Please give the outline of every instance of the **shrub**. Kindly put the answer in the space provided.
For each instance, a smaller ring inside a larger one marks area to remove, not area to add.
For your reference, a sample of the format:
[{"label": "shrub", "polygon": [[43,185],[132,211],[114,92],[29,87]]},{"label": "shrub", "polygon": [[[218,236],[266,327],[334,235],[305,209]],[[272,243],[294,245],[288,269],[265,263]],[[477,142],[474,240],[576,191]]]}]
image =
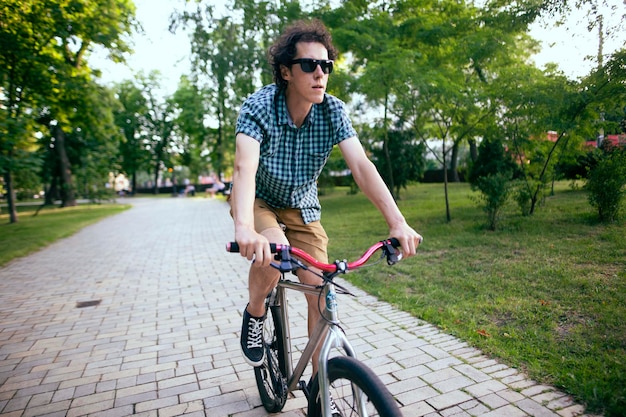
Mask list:
[{"label": "shrub", "polygon": [[514,175],[516,167],[513,161],[500,140],[496,139],[482,141],[479,150],[479,154],[477,159],[472,166],[470,172],[469,179],[472,189],[480,191],[480,195],[477,200],[487,214],[488,218],[488,228],[491,230],[496,230],[501,214],[507,202],[512,188],[512,184],[511,180]]},{"label": "shrub", "polygon": [[488,219],[488,226],[489,230],[496,231],[501,214],[508,200],[512,186],[510,175],[499,173],[490,175],[479,177],[473,185],[473,188],[478,189],[480,192],[478,199],[483,210],[487,213]]},{"label": "shrub", "polygon": [[598,210],[598,214],[600,222],[612,222],[618,219],[619,214],[625,192],[624,188],[626,185],[626,148],[613,147],[615,148],[607,148],[599,155],[597,164],[589,170],[587,182],[585,188],[589,193],[588,200],[591,205]]}]

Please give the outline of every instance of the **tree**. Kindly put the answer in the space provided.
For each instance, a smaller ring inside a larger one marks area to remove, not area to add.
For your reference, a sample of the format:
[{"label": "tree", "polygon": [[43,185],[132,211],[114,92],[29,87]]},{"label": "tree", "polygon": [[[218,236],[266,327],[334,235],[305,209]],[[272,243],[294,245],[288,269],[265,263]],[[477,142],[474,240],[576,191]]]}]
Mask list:
[{"label": "tree", "polygon": [[206,147],[210,150],[213,168],[221,175],[230,164],[234,150],[234,141],[230,140],[239,107],[245,98],[255,90],[260,81],[269,82],[271,75],[265,57],[269,40],[273,38],[278,22],[283,22],[282,16],[278,19],[274,19],[276,13],[286,10],[291,14],[292,8],[288,5],[283,9],[278,5],[248,1],[235,1],[230,4],[231,14],[221,17],[216,16],[214,6],[209,3],[198,2],[196,11],[183,13],[173,17],[173,29],[182,24],[191,28],[192,62],[193,81],[202,95],[211,120],[204,123],[217,126],[206,135]]},{"label": "tree", "polygon": [[423,143],[419,141],[413,136],[412,131],[386,130],[378,136],[384,136],[386,140],[376,141],[379,143],[387,143],[387,150],[380,146],[375,146],[372,150],[375,164],[388,185],[392,183],[386,176],[386,173],[390,172],[394,179],[393,183],[395,188],[393,191],[396,199],[400,199],[400,188],[406,188],[409,183],[419,181],[423,175],[424,169],[424,156],[425,148]]},{"label": "tree", "polygon": [[119,149],[122,171],[130,177],[131,181],[131,187],[133,194],[137,188],[137,173],[148,164],[148,154],[144,145],[146,129],[145,127],[148,108],[147,101],[143,94],[141,89],[135,85],[132,81],[127,80],[118,84],[114,87],[115,95],[120,105],[115,112],[115,123],[122,132],[124,137]]},{"label": "tree", "polygon": [[149,162],[152,166],[153,172],[153,193],[158,195],[158,185],[161,168],[173,168],[175,156],[179,154],[181,150],[177,141],[175,120],[176,116],[175,106],[171,97],[157,97],[159,86],[159,74],[156,70],[147,75],[139,74],[138,79],[143,97],[146,103],[145,112],[142,116],[144,121],[143,130],[140,134],[144,145],[149,154]]},{"label": "tree", "polygon": [[[206,126],[208,110],[204,92],[187,77],[182,76],[178,88],[171,99],[177,112],[176,121],[177,134],[181,139],[183,151],[183,164],[189,168],[192,177],[196,178],[202,174],[207,174],[207,168],[211,163],[212,156],[216,154],[209,147],[212,141],[207,138],[214,137],[219,133],[214,129]],[[219,160],[224,161],[224,156]]]},{"label": "tree", "polygon": [[[499,101],[501,109],[501,125],[502,131],[523,170],[522,174],[524,193],[529,201],[528,214],[533,214],[549,181],[554,178],[554,168],[560,156],[571,149],[580,146],[588,136],[595,137],[594,127],[601,118],[602,110],[613,103],[626,103],[623,85],[626,75],[626,61],[624,53],[616,53],[603,68],[595,71],[580,81],[571,81],[557,71],[543,72],[531,67],[518,67],[511,71],[510,77],[502,78],[498,86],[501,93],[495,99]],[[549,130],[557,133],[553,141],[544,140]]]},{"label": "tree", "polygon": [[406,69],[418,58],[415,53],[397,44],[398,35],[394,30],[392,15],[387,11],[368,7],[367,3],[355,2],[345,2],[342,7],[325,13],[323,18],[333,30],[333,38],[338,48],[350,56],[348,71],[351,77],[347,79],[348,88],[346,92],[362,93],[367,99],[369,107],[373,107],[381,116],[372,122],[382,125],[379,137],[381,144],[378,154],[379,169],[389,189],[396,199],[400,186],[396,186],[396,177],[392,168],[390,141],[390,132],[393,121],[391,111],[393,106],[394,92],[401,88],[407,77]]},{"label": "tree", "polygon": [[8,204],[11,224],[17,222],[17,215],[14,202],[13,172],[21,167],[29,157],[28,144],[32,139],[33,128],[36,115],[32,111],[37,104],[37,100],[46,94],[45,85],[50,85],[50,73],[46,70],[56,62],[50,51],[50,46],[56,30],[54,19],[44,14],[48,2],[33,4],[34,2],[4,1],[0,6],[0,60],[1,103],[0,108],[0,165],[7,190]]},{"label": "tree", "polygon": [[[482,11],[472,6],[457,2],[421,1],[406,0],[393,2],[378,9],[356,2],[344,2],[347,17],[353,16],[351,26],[340,20],[336,30],[341,34],[350,30],[345,36],[349,41],[344,43],[363,65],[358,68],[359,82],[370,79],[368,99],[383,100],[386,120],[387,110],[426,144],[441,143],[441,153],[429,146],[443,166],[446,210],[446,219],[451,220],[447,189],[448,183],[448,164],[456,167],[459,148],[463,142],[475,143],[488,121],[493,119],[496,109],[486,93],[488,84],[510,65],[519,65],[531,45],[524,36],[525,24],[512,25],[496,15]],[[384,72],[385,68],[393,71]]]},{"label": "tree", "polygon": [[59,0],[26,1],[6,0],[0,6],[0,71],[1,93],[0,118],[3,125],[0,150],[3,175],[10,191],[11,222],[17,221],[13,203],[12,170],[20,167],[20,154],[15,152],[33,133],[35,119],[48,121],[55,137],[55,148],[62,166],[60,176],[64,179],[65,205],[73,205],[71,170],[65,146],[65,133],[72,128],[64,125],[77,110],[72,89],[82,90],[89,87],[91,73],[85,61],[86,55],[93,45],[98,44],[111,52],[112,56],[118,60],[128,47],[121,37],[131,29],[135,6],[128,0],[77,0],[70,3]]}]

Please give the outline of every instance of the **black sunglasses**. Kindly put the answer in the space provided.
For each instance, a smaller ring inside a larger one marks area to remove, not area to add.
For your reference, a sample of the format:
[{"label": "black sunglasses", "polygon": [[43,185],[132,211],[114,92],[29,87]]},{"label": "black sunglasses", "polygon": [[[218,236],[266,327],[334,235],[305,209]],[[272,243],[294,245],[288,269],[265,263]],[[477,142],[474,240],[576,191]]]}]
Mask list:
[{"label": "black sunglasses", "polygon": [[302,58],[293,60],[288,64],[291,65],[299,63],[303,72],[307,73],[311,73],[315,71],[318,65],[321,67],[322,71],[326,74],[331,74],[333,70],[334,60],[319,60],[308,58]]}]

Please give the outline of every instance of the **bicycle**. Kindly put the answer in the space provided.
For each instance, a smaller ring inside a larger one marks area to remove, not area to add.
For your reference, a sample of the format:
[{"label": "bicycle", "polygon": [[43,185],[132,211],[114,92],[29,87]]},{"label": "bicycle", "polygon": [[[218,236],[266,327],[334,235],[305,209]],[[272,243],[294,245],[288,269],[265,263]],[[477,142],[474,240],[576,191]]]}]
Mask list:
[{"label": "bicycle", "polygon": [[[358,260],[351,262],[344,260],[328,264],[320,262],[303,250],[286,245],[270,244],[272,252],[276,254],[272,266],[281,272],[281,277],[276,288],[266,298],[266,317],[264,329],[265,362],[260,366],[254,368],[256,382],[264,408],[272,414],[282,410],[289,394],[298,389],[302,390],[308,401],[308,417],[334,417],[337,410],[342,417],[358,416],[363,417],[402,417],[398,404],[386,387],[370,368],[356,359],[356,354],[339,323],[337,308],[337,293],[353,295],[348,289],[333,281],[336,276],[367,265],[373,265],[367,261],[380,249],[382,253],[377,263],[386,258],[388,264],[393,265],[402,258],[398,250],[399,243],[394,237],[372,245]],[[306,294],[312,294],[324,297],[325,307],[295,367],[292,361],[293,351],[290,338],[286,290],[293,290]],[[322,271],[319,275],[323,280],[323,285],[317,286],[304,284],[286,279],[286,273],[295,271],[300,268],[309,269],[301,260]],[[319,343],[323,343],[319,357],[319,369],[308,384],[301,378]],[[226,245],[229,252],[238,252],[239,248],[235,241]],[[331,352],[339,351],[343,348],[343,355],[331,356]],[[331,410],[331,396],[336,409]]]}]

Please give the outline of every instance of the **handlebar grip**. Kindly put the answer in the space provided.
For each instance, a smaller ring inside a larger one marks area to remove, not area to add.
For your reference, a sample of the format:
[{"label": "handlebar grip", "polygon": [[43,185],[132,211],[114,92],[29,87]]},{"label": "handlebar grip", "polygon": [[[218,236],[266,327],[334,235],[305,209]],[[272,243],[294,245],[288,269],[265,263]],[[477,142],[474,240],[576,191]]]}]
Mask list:
[{"label": "handlebar grip", "polygon": [[[226,244],[226,251],[232,253],[239,253],[240,251],[239,246],[237,242],[231,242]],[[270,247],[271,253],[277,253],[276,243],[270,243]]]}]

